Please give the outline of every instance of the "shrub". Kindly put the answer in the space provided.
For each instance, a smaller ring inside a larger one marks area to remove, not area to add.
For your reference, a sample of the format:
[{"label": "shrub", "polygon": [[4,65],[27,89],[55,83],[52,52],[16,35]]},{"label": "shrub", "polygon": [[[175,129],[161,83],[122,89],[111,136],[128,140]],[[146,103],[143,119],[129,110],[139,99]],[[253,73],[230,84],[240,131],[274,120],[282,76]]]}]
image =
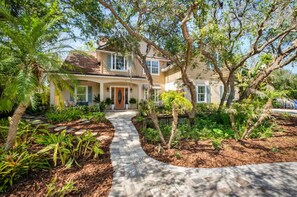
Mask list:
[{"label": "shrub", "polygon": [[100,112],[106,111],[105,110],[107,106],[105,102],[103,100],[101,103],[100,101],[97,105]]},{"label": "shrub", "polygon": [[206,113],[213,112],[217,112],[219,106],[217,104],[209,103],[199,103],[197,104],[196,105],[197,112],[198,114],[200,113],[204,113],[208,112]]},{"label": "shrub", "polygon": [[103,112],[93,112],[86,115],[83,115],[82,118],[90,119],[91,120],[98,123],[98,122],[102,122],[106,120],[105,115]]},{"label": "shrub", "polygon": [[76,107],[71,107],[60,110],[53,108],[45,114],[49,122],[58,122],[71,121],[83,118],[91,119],[96,121],[99,122],[105,120],[105,114],[102,112],[99,111],[103,109],[101,109],[97,106],[80,106]]},{"label": "shrub", "polygon": [[109,105],[113,104],[113,102],[110,98],[106,98],[105,102],[108,106]]},{"label": "shrub", "polygon": [[93,102],[98,103],[100,102],[100,94],[98,94],[94,97]]},{"label": "shrub", "polygon": [[136,104],[137,102],[138,101],[134,98],[130,98],[129,103],[132,104]]},{"label": "shrub", "polygon": [[84,108],[80,107],[69,107],[71,108],[66,108],[61,110],[53,109],[52,109],[48,112],[45,115],[48,120],[48,121],[53,122],[60,122],[76,120],[81,118],[81,115],[85,112],[81,111]]},{"label": "shrub", "polygon": [[144,100],[141,100],[138,105],[138,111],[140,116],[148,116],[149,113],[149,109],[148,102]]}]

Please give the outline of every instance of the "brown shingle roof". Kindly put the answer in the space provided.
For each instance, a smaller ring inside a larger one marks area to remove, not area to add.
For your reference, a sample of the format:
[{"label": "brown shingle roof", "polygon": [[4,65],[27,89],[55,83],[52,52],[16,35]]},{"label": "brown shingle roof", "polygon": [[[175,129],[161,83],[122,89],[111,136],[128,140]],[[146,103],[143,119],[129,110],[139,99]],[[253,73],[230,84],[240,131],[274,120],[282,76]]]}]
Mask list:
[{"label": "brown shingle roof", "polygon": [[90,53],[78,52],[74,51],[69,53],[65,60],[65,69],[71,72],[76,73],[82,73],[87,74],[85,73],[96,74],[100,74],[100,66],[98,61],[95,56],[95,54]]}]

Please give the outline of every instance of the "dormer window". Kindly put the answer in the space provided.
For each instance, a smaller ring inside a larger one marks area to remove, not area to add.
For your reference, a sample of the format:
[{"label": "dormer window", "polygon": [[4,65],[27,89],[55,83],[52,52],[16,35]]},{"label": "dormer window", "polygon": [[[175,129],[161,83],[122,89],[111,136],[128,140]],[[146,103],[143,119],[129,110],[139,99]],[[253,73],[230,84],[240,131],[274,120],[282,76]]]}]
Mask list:
[{"label": "dormer window", "polygon": [[111,54],[110,57],[110,66],[111,70],[120,71],[127,71],[129,66],[128,60],[129,59],[125,57],[120,55],[115,54]]}]

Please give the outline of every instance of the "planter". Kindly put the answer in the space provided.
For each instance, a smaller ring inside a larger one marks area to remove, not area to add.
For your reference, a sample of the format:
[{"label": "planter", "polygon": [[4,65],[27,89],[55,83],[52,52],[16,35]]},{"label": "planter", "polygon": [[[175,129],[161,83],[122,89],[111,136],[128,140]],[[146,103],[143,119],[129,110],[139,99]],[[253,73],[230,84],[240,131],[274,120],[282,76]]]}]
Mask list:
[{"label": "planter", "polygon": [[114,104],[111,104],[111,110],[114,110]]},{"label": "planter", "polygon": [[127,104],[125,104],[125,108],[126,110],[129,109],[129,105]]}]

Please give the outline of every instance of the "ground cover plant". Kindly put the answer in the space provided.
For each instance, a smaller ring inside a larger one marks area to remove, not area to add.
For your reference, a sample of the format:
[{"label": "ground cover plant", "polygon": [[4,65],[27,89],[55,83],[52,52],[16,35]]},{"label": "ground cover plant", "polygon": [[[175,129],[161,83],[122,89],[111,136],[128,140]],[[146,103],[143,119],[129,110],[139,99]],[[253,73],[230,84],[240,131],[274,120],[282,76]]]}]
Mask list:
[{"label": "ground cover plant", "polygon": [[[22,184],[21,180],[26,180],[28,177],[44,173],[45,178],[52,170],[58,169],[73,170],[76,168],[84,168],[81,165],[92,162],[99,162],[98,156],[102,159],[101,155],[105,153],[101,148],[100,142],[89,132],[85,132],[80,136],[76,136],[69,134],[64,131],[60,132],[54,132],[48,129],[46,124],[35,126],[27,122],[20,122],[15,145],[13,149],[8,151],[4,151],[4,142],[8,132],[8,125],[7,120],[1,119],[0,151],[0,191],[4,196],[6,191],[11,192],[11,189],[15,188],[15,185]],[[70,179],[66,181],[63,187],[56,191],[52,191],[55,180],[51,180],[48,176],[48,187],[43,186],[50,197],[53,192],[57,192],[64,195],[68,193],[76,190],[76,184]],[[44,195],[46,191],[43,191]]]},{"label": "ground cover plant", "polygon": [[[242,140],[238,139],[232,129],[230,122],[228,113],[218,115],[216,111],[210,112],[214,105],[211,105],[202,107],[195,120],[195,125],[190,126],[188,119],[181,117],[178,125],[176,137],[172,144],[172,149],[167,149],[161,145],[157,131],[153,127],[149,120],[144,117],[135,117],[133,120],[134,124],[139,132],[142,146],[146,153],[157,160],[179,166],[194,167],[219,167],[261,163],[296,161],[297,155],[296,149],[297,145],[297,117],[292,116],[272,115],[270,119],[266,120],[246,139]],[[169,139],[171,128],[171,121],[170,120],[160,118],[160,126],[165,139]]]},{"label": "ground cover plant", "polygon": [[[246,125],[248,120],[251,115],[251,111],[255,110],[255,105],[249,106],[251,110],[248,110],[241,105],[237,106],[238,109],[236,114],[234,116],[235,121],[235,125],[232,126],[230,119],[230,113],[226,110],[222,110],[218,113],[218,105],[212,104],[197,104],[197,114],[193,125],[190,124],[187,118],[181,118],[178,124],[177,128],[177,132],[173,141],[176,141],[173,143],[178,144],[178,141],[186,139],[197,140],[212,140],[215,146],[219,147],[218,143],[225,139],[233,139],[237,140],[241,139],[245,131]],[[141,131],[146,138],[146,140],[156,144],[161,143],[160,139],[156,130],[147,118],[140,115],[145,114],[142,110],[139,115],[135,120],[142,123],[143,127]],[[273,119],[266,118],[261,124],[250,133],[249,138],[263,138],[272,136],[273,129],[275,126]],[[172,129],[172,125],[168,121],[164,122],[161,118],[160,123],[160,128],[166,140],[170,132],[167,132]],[[159,116],[166,115],[171,115],[168,113],[166,114],[162,114]],[[160,108],[160,112],[164,112],[164,110]],[[256,120],[257,116],[254,117]]]},{"label": "ground cover plant", "polygon": [[94,105],[96,106],[81,106],[64,108],[60,109],[52,107],[45,115],[48,121],[51,122],[57,123],[61,122],[70,121],[81,119],[90,119],[94,121],[99,122],[106,120],[105,118],[105,114],[104,113],[100,111],[100,106]]}]

